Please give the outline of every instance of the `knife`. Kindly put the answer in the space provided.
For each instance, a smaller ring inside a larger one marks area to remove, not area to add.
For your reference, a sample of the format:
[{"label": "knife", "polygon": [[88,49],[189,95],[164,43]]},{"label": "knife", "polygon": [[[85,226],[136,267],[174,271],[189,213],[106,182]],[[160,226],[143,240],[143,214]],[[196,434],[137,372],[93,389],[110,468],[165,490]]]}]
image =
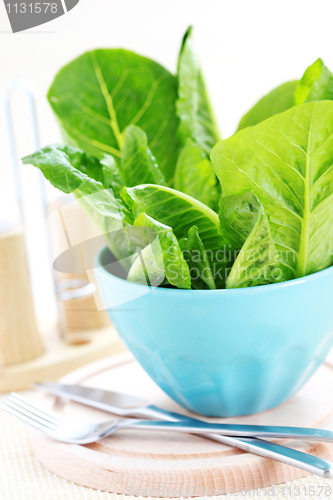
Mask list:
[{"label": "knife", "polygon": [[[258,438],[258,437],[281,438],[300,438],[313,441],[324,441],[333,442],[333,432],[322,429],[291,427],[228,424],[219,424],[219,428],[223,434],[200,434],[201,436],[267,458],[273,459],[302,469],[325,478],[333,478],[333,464],[320,458]],[[146,400],[130,395],[77,385],[69,385],[52,382],[33,384],[33,387],[51,394],[68,399],[121,416],[144,418],[174,422],[191,422],[194,428],[204,429],[206,423],[200,420],[192,418],[176,413],[167,411],[150,404]]]},{"label": "knife", "polygon": [[[161,420],[176,421],[185,421],[185,419],[194,425],[200,425],[202,429],[205,429],[205,424],[210,425],[206,422],[179,414],[164,410],[150,404],[145,400],[135,396],[88,387],[84,386],[60,384],[59,383],[47,382],[48,383],[33,384],[34,388],[40,389],[57,396],[63,397],[77,402],[125,417],[132,416],[140,418],[149,418]],[[277,426],[249,425],[239,424],[218,424],[220,430],[215,432],[226,436],[249,437],[259,437],[289,439],[304,439],[310,441],[333,442],[333,432],[329,430],[312,428]]]}]

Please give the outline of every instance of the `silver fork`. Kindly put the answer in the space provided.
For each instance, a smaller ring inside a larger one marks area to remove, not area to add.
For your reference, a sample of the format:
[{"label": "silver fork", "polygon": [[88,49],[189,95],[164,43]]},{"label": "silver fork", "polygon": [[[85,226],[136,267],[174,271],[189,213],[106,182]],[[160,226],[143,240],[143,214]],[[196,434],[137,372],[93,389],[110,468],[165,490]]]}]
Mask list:
[{"label": "silver fork", "polygon": [[[95,442],[114,433],[119,429],[132,428],[150,430],[163,430],[173,432],[180,432],[201,434],[224,431],[219,430],[219,424],[209,424],[205,422],[179,422],[147,421],[134,419],[118,420],[111,420],[101,423],[86,423],[69,420],[54,412],[42,410],[22,396],[12,393],[3,403],[1,408],[31,426],[46,434],[56,440],[73,444],[87,444]],[[270,458],[281,461],[281,450],[283,450],[283,462],[289,465],[297,467],[324,478],[333,478],[333,464],[318,457],[273,443],[267,442],[270,447]],[[232,437],[224,436],[232,446]],[[249,451],[251,451],[251,438],[249,438]]]}]

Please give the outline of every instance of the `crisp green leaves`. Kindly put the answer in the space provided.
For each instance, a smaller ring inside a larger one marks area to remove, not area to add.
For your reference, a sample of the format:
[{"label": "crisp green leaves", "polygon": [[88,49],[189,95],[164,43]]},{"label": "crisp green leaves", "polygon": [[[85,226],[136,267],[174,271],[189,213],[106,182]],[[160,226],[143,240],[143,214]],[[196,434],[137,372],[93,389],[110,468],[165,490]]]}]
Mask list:
[{"label": "crisp green leaves", "polygon": [[281,264],[284,268],[284,276],[291,278],[307,275],[332,265],[333,239],[333,212],[332,208],[333,194],[333,101],[323,101],[304,104],[277,115],[255,126],[243,130],[226,140],[219,143],[212,152],[213,167],[221,182],[224,195],[240,194],[251,189],[260,201],[268,218],[272,237],[278,251]]},{"label": "crisp green leaves", "polygon": [[217,287],[222,287],[225,281],[225,269],[228,263],[223,242],[220,231],[218,215],[213,211],[203,204],[187,195],[170,188],[166,187],[151,185],[142,185],[132,188],[124,188],[122,195],[125,201],[136,217],[143,212],[158,221],[172,228],[176,237],[180,240],[188,236],[188,232],[192,226],[196,226],[200,237],[204,246],[209,252],[210,263],[214,279]]},{"label": "crisp green leaves", "polygon": [[234,263],[228,276],[225,288],[238,288],[262,285],[286,280],[289,276],[289,268],[280,263],[279,256],[271,232],[270,224],[262,206],[255,194],[251,190],[239,194],[222,197],[220,205],[220,216],[222,236],[229,249],[228,256],[230,261]]},{"label": "crisp green leaves", "polygon": [[163,185],[165,185],[165,179],[156,162],[156,160],[148,147],[147,136],[143,130],[131,124],[125,131],[125,138],[121,161],[123,178],[124,177],[126,186],[131,187],[141,184],[152,183]]},{"label": "crisp green leaves", "polygon": [[[132,262],[130,258],[145,246],[138,231],[134,231],[131,226],[133,219],[131,214],[122,201],[116,197],[112,188],[108,189],[111,178],[117,171],[112,158],[107,156],[100,161],[75,148],[61,145],[53,145],[42,149],[23,159],[23,163],[33,165],[39,168],[52,185],[66,193],[73,193],[85,209],[92,217],[106,238],[109,247],[114,254],[128,271]],[[105,188],[101,182],[96,180],[92,177],[88,177],[87,173],[104,181]],[[111,187],[115,187],[113,181]]]},{"label": "crisp green leaves", "polygon": [[296,105],[299,105],[308,102],[326,100],[333,100],[333,74],[325,65],[321,59],[319,59],[309,67],[308,67],[300,81],[292,81],[281,85],[259,100],[257,104],[241,119],[238,130],[255,125],[268,118],[277,114],[285,111]]},{"label": "crisp green leaves", "polygon": [[221,248],[221,239],[218,215],[206,206],[193,198],[175,190],[167,187],[152,185],[142,185],[131,188],[125,188],[122,194],[125,201],[133,212],[133,217],[138,217],[142,212],[164,224],[171,227],[178,238],[186,238],[189,230],[195,224],[198,228],[199,234],[202,234],[203,242],[211,247]]},{"label": "crisp green leaves", "polygon": [[104,155],[100,161],[100,163],[102,166],[103,178],[102,182],[104,187],[108,189],[111,188],[113,189],[115,196],[119,197],[120,192],[124,186],[124,181],[122,173],[118,166],[118,165],[113,157],[109,155]]},{"label": "crisp green leaves", "polygon": [[157,236],[153,241],[146,246],[135,259],[128,273],[127,280],[136,283],[151,286],[158,286],[165,281],[165,274],[163,258],[159,240]]},{"label": "crisp green leaves", "polygon": [[307,68],[295,91],[295,104],[297,105],[306,102],[325,100],[333,100],[333,74],[325,65],[321,59],[317,59],[311,66]]},{"label": "crisp green leaves", "polygon": [[65,140],[96,156],[101,152],[120,158],[124,143],[124,130],[130,124],[140,126],[148,136],[149,147],[153,152],[161,169],[168,181],[172,177],[178,153],[176,134],[178,122],[175,112],[175,106],[177,86],[177,79],[157,63],[146,58],[122,49],[102,49],[85,53],[63,68],[56,77],[49,91],[48,99],[60,122]]},{"label": "crisp green leaves", "polygon": [[[68,194],[72,193],[78,198],[86,197],[86,203],[91,206],[93,211],[95,210],[102,216],[111,216],[119,220],[127,219],[127,213],[123,212],[121,208],[121,204],[116,200],[112,189],[104,189],[104,165],[99,160],[86,154],[81,150],[71,147],[59,144],[55,144],[42,149],[22,159],[24,164],[31,164],[39,168],[42,172],[46,179],[48,179],[54,187]],[[106,158],[106,162],[110,163],[110,158]]]},{"label": "crisp green leaves", "polygon": [[218,200],[221,194],[209,158],[212,148],[221,137],[212,111],[204,81],[192,39],[192,30],[190,26],[184,37],[178,61],[178,98],[176,104],[177,113],[180,120],[178,133],[182,143],[183,148],[178,158],[174,182],[174,188],[195,198],[214,210],[218,211]]},{"label": "crisp green leaves", "polygon": [[179,57],[178,68],[178,78],[179,82],[178,93],[178,98],[176,104],[177,114],[180,120],[179,131],[179,137],[184,145],[188,138],[192,139],[209,155],[216,142],[221,138],[218,129],[209,101],[207,92],[195,50],[193,44],[191,26],[187,31],[184,37]]},{"label": "crisp green leaves", "polygon": [[208,255],[200,237],[196,226],[189,228],[188,237],[181,240],[180,243],[183,253],[189,268],[193,288],[198,289],[216,289],[216,287]]},{"label": "crisp green leaves", "polygon": [[281,85],[270,92],[262,98],[244,115],[239,124],[238,131],[247,127],[255,125],[274,115],[285,111],[295,105],[294,98],[295,90],[298,84],[298,81],[291,81]]},{"label": "crisp green leaves", "polygon": [[79,189],[87,194],[91,194],[93,192],[97,192],[103,189],[103,166],[98,159],[86,154],[83,150],[60,144],[54,144],[46,147],[22,159],[23,164],[31,164],[39,168],[43,173],[46,179],[50,181],[53,186],[68,194],[73,192]]},{"label": "crisp green leaves", "polygon": [[239,194],[227,196],[223,196],[220,201],[220,210],[219,214],[221,227],[222,238],[230,253],[228,252],[229,260],[234,261],[239,251],[242,247],[257,221],[260,204],[257,198],[252,191],[247,191]]},{"label": "crisp green leaves", "polygon": [[46,147],[22,159],[23,164],[31,164],[40,168],[44,175],[51,183],[56,188],[68,194],[79,188],[88,192],[98,191],[103,187],[108,189],[112,187],[117,193],[123,188],[124,184],[121,173],[113,157],[107,154],[103,155],[101,154],[98,158],[88,154],[78,148],[62,144],[55,144]]},{"label": "crisp green leaves", "polygon": [[218,206],[218,201],[221,195],[220,187],[217,183],[217,179],[210,161],[200,147],[190,139],[188,139],[179,156],[176,168],[174,184],[174,188],[200,201],[217,212]]},{"label": "crisp green leaves", "polygon": [[129,281],[144,282],[146,279],[150,285],[158,284],[163,281],[164,275],[169,283],[179,288],[191,289],[191,281],[189,272],[189,268],[184,258],[178,241],[173,232],[171,227],[164,225],[143,213],[141,213],[134,222],[134,226],[153,229],[156,232],[153,238],[150,231],[151,240],[147,246],[134,262],[128,277]]},{"label": "crisp green leaves", "polygon": [[280,265],[279,258],[272,236],[268,219],[261,204],[257,201],[258,210],[252,213],[256,215],[256,221],[254,218],[248,219],[254,222],[252,229],[240,251],[227,279],[226,288],[240,288],[263,285],[271,283],[283,281],[286,279],[283,275],[284,268]]},{"label": "crisp green leaves", "polygon": [[50,89],[48,98],[60,124],[67,145],[52,145],[22,160],[38,167],[54,186],[66,193],[73,193],[99,226],[112,252],[128,272],[128,279],[140,283],[198,289],[233,288],[261,285],[300,277],[323,269],[333,264],[333,76],[320,58],[306,70],[301,80],[282,84],[262,98],[242,119],[237,134],[214,147],[210,162],[209,155],[219,136],[192,39],[192,28],[185,33],[179,57],[177,78],[155,62],[125,50],[95,50],[84,54],[63,68],[56,77]]}]

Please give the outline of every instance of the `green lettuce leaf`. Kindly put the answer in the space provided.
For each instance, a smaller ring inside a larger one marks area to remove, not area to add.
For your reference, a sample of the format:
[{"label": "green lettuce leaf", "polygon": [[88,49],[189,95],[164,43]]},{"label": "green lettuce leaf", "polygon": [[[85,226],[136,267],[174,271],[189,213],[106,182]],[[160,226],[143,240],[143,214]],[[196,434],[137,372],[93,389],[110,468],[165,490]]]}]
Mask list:
[{"label": "green lettuce leaf", "polygon": [[221,195],[220,187],[210,161],[200,147],[190,139],[188,139],[179,156],[176,168],[174,184],[174,188],[200,201],[212,209],[218,211],[218,202]]},{"label": "green lettuce leaf", "polygon": [[136,283],[151,286],[157,286],[168,283],[165,277],[164,265],[163,258],[158,238],[156,238],[145,247],[141,251],[134,261],[128,273],[127,280]]},{"label": "green lettuce leaf", "polygon": [[220,203],[220,212],[221,230],[224,241],[229,248],[228,257],[230,262],[234,262],[227,279],[226,288],[236,288],[256,286],[283,281],[290,278],[289,268],[280,263],[279,256],[271,232],[270,224],[262,206],[255,194],[251,191],[247,191],[236,195],[223,196]]},{"label": "green lettuce leaf", "polygon": [[130,125],[125,132],[125,137],[121,161],[123,178],[124,177],[126,186],[130,187],[142,184],[151,183],[165,185],[165,179],[156,162],[156,160],[148,147],[148,143],[147,136],[143,130],[136,126]]},{"label": "green lettuce leaf", "polygon": [[120,193],[124,186],[124,181],[122,173],[120,170],[118,165],[113,157],[109,155],[103,155],[100,161],[101,166],[102,164],[103,178],[102,182],[104,187],[108,189],[112,188],[116,197],[119,197]]},{"label": "green lettuce leaf", "polygon": [[253,228],[257,220],[260,207],[260,204],[258,199],[252,191],[247,191],[240,194],[227,196],[222,196],[220,203],[220,208],[219,215],[221,226],[221,232],[223,240],[229,251],[228,253],[229,261],[234,262],[239,251],[245,242]]},{"label": "green lettuce leaf", "polygon": [[276,246],[281,264],[285,267],[284,275],[290,279],[310,274],[332,265],[333,241],[333,213],[332,209],[333,189],[333,101],[323,101],[303,104],[270,118],[255,126],[244,129],[228,139],[217,144],[212,153],[212,164],[221,182],[224,195],[240,194],[249,190],[253,191],[261,203],[269,221],[272,238]]},{"label": "green lettuce leaf", "polygon": [[296,105],[314,101],[329,100],[333,100],[333,73],[328,69],[320,58],[307,68],[301,80],[288,82],[278,87],[259,100],[257,104],[242,118],[238,127],[238,131],[249,126],[253,126],[274,115],[285,111]]},{"label": "green lettuce leaf", "polygon": [[295,105],[294,98],[295,90],[298,84],[298,80],[294,80],[283,84],[274,89],[258,101],[242,118],[237,129],[238,131],[247,127],[255,125],[276,114],[286,111]]},{"label": "green lettuce leaf", "polygon": [[127,271],[137,254],[146,245],[138,229],[132,227],[133,219],[132,214],[122,200],[116,197],[112,189],[106,188],[101,182],[89,177],[85,172],[100,178],[107,186],[110,179],[110,171],[114,172],[115,165],[111,157],[103,157],[98,168],[98,160],[75,148],[61,145],[53,145],[42,149],[22,159],[24,164],[31,164],[39,168],[54,187],[66,193],[73,193],[80,203],[91,216],[105,236],[109,248]]},{"label": "green lettuce leaf", "polygon": [[208,256],[205,248],[199,235],[197,226],[192,226],[188,233],[188,237],[181,240],[180,243],[184,256],[189,268],[193,288],[198,289],[216,289],[216,287]]},{"label": "green lettuce leaf", "polygon": [[284,275],[285,268],[279,263],[279,256],[271,233],[269,221],[261,204],[257,201],[258,212],[254,212],[256,215],[256,220],[251,219],[254,223],[252,229],[240,251],[235,261],[227,279],[226,288],[240,288],[256,286],[285,281],[286,277]]},{"label": "green lettuce leaf", "polygon": [[117,195],[124,186],[122,175],[117,164],[112,156],[107,154],[101,154],[97,157],[88,154],[81,149],[67,145],[61,144],[55,144],[46,147],[22,159],[24,164],[33,164],[41,169],[45,177],[56,187],[60,190],[68,194],[73,192],[73,186],[68,184],[67,175],[73,175],[75,182],[80,184],[82,177],[74,170],[77,170],[91,179],[100,183],[107,189],[112,188]]},{"label": "green lettuce leaf", "polygon": [[194,225],[198,227],[199,234],[202,234],[203,243],[210,248],[221,248],[221,238],[218,215],[213,211],[203,204],[195,199],[185,194],[168,187],[153,185],[141,185],[131,188],[124,188],[122,195],[125,201],[133,212],[133,216],[138,217],[143,211],[149,216],[166,225],[172,227],[178,239],[186,237],[190,228]]},{"label": "green lettuce leaf", "polygon": [[[59,153],[62,157],[61,152],[69,158],[71,166],[85,174],[89,177],[101,183],[105,186],[104,172],[104,168],[101,164],[101,158],[106,159],[106,163],[114,161],[113,157],[109,155],[99,155],[99,158],[89,155],[81,149],[70,146],[63,144],[54,144],[56,145],[51,145],[47,151],[46,155],[50,155],[52,150],[55,154]],[[41,157],[40,153],[34,157],[42,158]]]},{"label": "green lettuce leaf", "polygon": [[124,129],[130,125],[137,125],[143,129],[148,137],[149,148],[153,151],[159,165],[167,180],[173,176],[178,154],[177,132],[178,120],[175,111],[175,103],[177,95],[177,79],[164,68],[155,62],[123,49],[102,49],[85,53],[63,68],[56,77],[48,93],[48,99],[60,123],[65,141],[84,150],[89,153],[96,156],[101,152],[120,158],[124,143]]},{"label": "green lettuce leaf", "polygon": [[180,120],[178,133],[182,143],[184,144],[188,138],[192,139],[209,155],[214,145],[220,138],[220,134],[212,111],[204,81],[192,40],[192,28],[190,27],[187,31],[184,37],[179,57],[178,66],[178,98],[176,104],[177,114]]},{"label": "green lettuce leaf", "polygon": [[153,240],[148,244],[134,262],[129,272],[128,280],[146,284],[156,285],[162,282],[165,276],[169,283],[179,288],[191,289],[191,280],[189,272],[189,268],[185,260],[178,241],[173,232],[171,227],[162,224],[142,212],[134,222],[134,226],[145,228],[151,228],[155,230],[155,234],[153,238],[150,231],[149,238]]},{"label": "green lettuce leaf", "polygon": [[31,164],[39,168],[42,172],[44,176],[53,186],[67,194],[72,193],[78,190],[87,194],[100,191],[104,189],[103,182],[103,166],[98,159],[86,154],[83,150],[60,144],[54,144],[46,147],[22,159],[23,164]]},{"label": "green lettuce leaf", "polygon": [[[110,156],[104,157],[100,160],[92,156],[77,148],[60,144],[54,144],[46,147],[22,159],[23,164],[31,164],[39,168],[42,172],[44,176],[53,186],[67,194],[73,193],[78,199],[90,195],[95,194],[87,198],[87,203],[92,205],[92,209],[97,211],[101,216],[111,216],[119,220],[126,220],[130,222],[131,218],[128,211],[121,201],[116,200],[112,189],[104,189],[108,182],[108,170],[113,163],[113,159]],[[106,165],[102,164],[103,160]]]},{"label": "green lettuce leaf", "polygon": [[325,65],[320,57],[306,70],[295,91],[295,104],[298,105],[307,102],[326,100],[333,100],[333,74]]},{"label": "green lettuce leaf", "polygon": [[206,250],[211,267],[216,286],[220,288],[224,286],[226,276],[225,271],[228,262],[225,252],[224,244],[221,235],[218,215],[208,207],[195,199],[183,193],[167,187],[152,185],[143,185],[131,188],[124,188],[122,195],[130,210],[132,210],[134,218],[138,216],[143,212],[158,221],[172,228],[177,239],[180,240],[188,236],[188,232],[192,226],[198,227],[198,233]]}]

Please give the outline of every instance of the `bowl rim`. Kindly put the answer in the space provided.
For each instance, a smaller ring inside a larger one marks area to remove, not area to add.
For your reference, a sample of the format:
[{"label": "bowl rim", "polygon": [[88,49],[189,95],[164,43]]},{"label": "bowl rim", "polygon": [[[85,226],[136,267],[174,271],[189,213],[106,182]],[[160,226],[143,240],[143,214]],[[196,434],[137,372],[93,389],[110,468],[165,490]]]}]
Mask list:
[{"label": "bowl rim", "polygon": [[182,295],[195,293],[196,295],[203,294],[207,295],[208,293],[213,294],[236,295],[234,294],[245,295],[251,295],[259,293],[270,293],[282,288],[294,286],[300,286],[306,283],[312,283],[330,274],[333,274],[333,265],[325,269],[309,275],[291,280],[278,283],[269,284],[260,286],[248,287],[233,289],[198,290],[177,289],[158,287],[153,287],[128,281],[113,274],[108,271],[101,262],[101,256],[107,251],[111,252],[107,245],[98,251],[94,260],[94,269],[98,268],[113,279],[129,285],[127,286],[153,289],[154,293],[163,293],[170,294],[181,293]]}]

